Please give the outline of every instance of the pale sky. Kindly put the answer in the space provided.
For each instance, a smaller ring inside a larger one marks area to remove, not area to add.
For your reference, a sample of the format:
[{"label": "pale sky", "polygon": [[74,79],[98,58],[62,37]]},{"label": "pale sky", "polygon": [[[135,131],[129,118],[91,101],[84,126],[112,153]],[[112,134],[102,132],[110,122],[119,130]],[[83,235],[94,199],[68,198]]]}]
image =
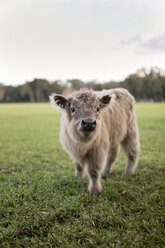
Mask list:
[{"label": "pale sky", "polygon": [[134,72],[143,67],[157,66],[165,70],[165,0],[26,0],[0,0],[0,82],[7,84],[17,85],[36,78],[45,78],[49,80],[63,79],[62,80],[77,78],[88,81],[93,80],[97,80],[101,82],[113,80],[122,80],[129,74]]}]

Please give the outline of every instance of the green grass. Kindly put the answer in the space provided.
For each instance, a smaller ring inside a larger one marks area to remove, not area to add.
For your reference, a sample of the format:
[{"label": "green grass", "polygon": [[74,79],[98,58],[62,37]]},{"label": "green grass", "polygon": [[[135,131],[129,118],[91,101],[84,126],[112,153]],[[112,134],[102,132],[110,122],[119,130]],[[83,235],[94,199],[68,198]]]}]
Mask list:
[{"label": "green grass", "polygon": [[[86,177],[81,181],[75,180],[73,163],[59,144],[59,132],[60,114],[53,110],[49,104],[0,104],[0,247],[71,247],[148,247],[165,247],[165,104],[146,104],[138,103],[137,108],[138,121],[140,130],[141,150],[139,165],[135,175],[130,178],[124,177],[125,157],[122,152],[113,168],[113,175],[110,179],[102,180],[103,192],[99,197],[87,193],[88,181]],[[120,196],[123,190],[127,192],[124,196]],[[139,242],[137,236],[139,234]]]}]

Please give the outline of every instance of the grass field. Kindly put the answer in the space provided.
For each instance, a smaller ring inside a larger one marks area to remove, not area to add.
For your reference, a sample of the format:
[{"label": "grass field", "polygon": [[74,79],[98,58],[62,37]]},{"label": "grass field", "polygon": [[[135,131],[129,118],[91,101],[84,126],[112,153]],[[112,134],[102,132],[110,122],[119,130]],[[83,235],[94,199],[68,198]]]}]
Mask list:
[{"label": "grass field", "polygon": [[[74,167],[72,162],[59,144],[59,129],[60,115],[48,104],[0,104],[0,244],[0,248],[15,247],[95,247],[157,247],[165,247],[165,104],[144,104],[140,103],[136,105],[140,131],[141,147],[139,166],[134,176],[130,178],[125,177],[124,170],[126,161],[122,151],[113,169],[113,175],[110,179],[102,180],[103,192],[100,196],[88,195],[87,190],[88,181],[86,177],[81,181],[74,179]],[[124,189],[126,194],[121,194]]]}]

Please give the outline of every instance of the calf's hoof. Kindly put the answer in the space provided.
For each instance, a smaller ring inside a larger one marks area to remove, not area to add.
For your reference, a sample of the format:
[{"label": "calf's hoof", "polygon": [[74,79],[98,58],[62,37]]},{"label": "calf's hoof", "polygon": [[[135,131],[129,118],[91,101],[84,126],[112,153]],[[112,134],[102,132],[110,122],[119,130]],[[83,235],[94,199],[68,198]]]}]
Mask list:
[{"label": "calf's hoof", "polygon": [[78,180],[81,180],[83,177],[82,173],[77,172],[75,176]]},{"label": "calf's hoof", "polygon": [[127,166],[125,171],[125,175],[128,176],[132,176],[134,174],[135,170],[134,168],[130,167]]},{"label": "calf's hoof", "polygon": [[110,178],[111,174],[112,173],[102,173],[102,175],[101,175],[103,179],[105,179]]},{"label": "calf's hoof", "polygon": [[102,191],[102,187],[101,186],[97,187],[95,186],[91,186],[93,187],[88,188],[89,193],[91,194],[100,195]]}]

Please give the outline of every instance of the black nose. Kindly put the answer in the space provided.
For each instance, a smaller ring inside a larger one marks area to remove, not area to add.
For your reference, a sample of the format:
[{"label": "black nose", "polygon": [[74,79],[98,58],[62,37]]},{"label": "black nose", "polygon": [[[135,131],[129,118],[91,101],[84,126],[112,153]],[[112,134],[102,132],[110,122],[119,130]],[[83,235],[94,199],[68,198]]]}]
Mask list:
[{"label": "black nose", "polygon": [[96,120],[92,119],[83,119],[81,123],[81,125],[84,131],[93,131],[96,127]]}]

